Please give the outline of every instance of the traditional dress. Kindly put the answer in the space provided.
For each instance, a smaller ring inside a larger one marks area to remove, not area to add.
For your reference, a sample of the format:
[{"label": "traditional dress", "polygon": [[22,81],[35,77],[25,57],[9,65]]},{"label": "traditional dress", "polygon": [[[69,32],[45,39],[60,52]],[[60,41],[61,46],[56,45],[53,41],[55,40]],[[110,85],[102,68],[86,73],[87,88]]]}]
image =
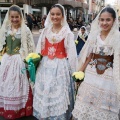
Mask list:
[{"label": "traditional dress", "polygon": [[83,48],[81,52],[81,55],[79,59],[79,70],[84,63],[85,63],[86,57],[88,57],[92,52],[92,58],[87,67],[85,70],[85,76],[84,80],[80,86],[78,90],[78,95],[77,93],[75,105],[73,112],[72,111],[75,120],[118,120],[118,115],[120,107],[120,96],[119,98],[120,92],[119,86],[120,84],[120,51],[119,42],[120,36],[117,25],[117,21],[115,21],[106,39],[103,41],[100,36],[100,32],[101,30],[98,23],[99,18],[99,14],[96,18],[94,22],[93,20],[91,31],[87,41]]},{"label": "traditional dress", "polygon": [[[20,117],[32,115],[33,110],[32,107],[33,98],[31,89],[29,83],[27,75],[25,70],[22,74],[22,70],[25,69],[25,64],[23,61],[23,60],[27,54],[33,52],[34,50],[34,45],[32,37],[29,29],[25,26],[24,27],[24,34],[23,33],[22,35],[23,26],[24,22],[18,30],[14,35],[12,34],[11,25],[8,25],[5,21],[1,29],[3,31],[1,32],[2,36],[2,40],[0,42],[0,50],[2,47],[4,43],[6,50],[3,56],[2,57],[0,68],[0,116],[2,116],[6,118],[7,119],[12,119],[20,118]],[[20,36],[24,36],[24,38]],[[5,27],[5,29],[2,28]]]},{"label": "traditional dress", "polygon": [[[56,34],[51,31],[51,28],[47,29],[45,29],[42,38],[41,44],[42,49],[41,53],[43,56],[42,60],[37,70],[36,77],[33,106],[34,108],[34,116],[38,118],[40,120],[44,117],[44,120],[69,120],[71,116],[71,112],[73,108],[74,104],[74,84],[71,78],[71,73],[75,71],[76,67],[77,54],[76,53],[74,42],[74,38],[73,34],[69,31],[68,31],[66,27],[63,27],[60,32]],[[53,42],[53,37],[55,40],[55,42]]]},{"label": "traditional dress", "polygon": [[[103,74],[98,74],[96,70],[95,60],[94,63],[92,60],[93,64],[88,65],[85,71],[85,76],[84,81],[80,86],[78,90],[78,95],[77,93],[75,108],[73,112],[74,116],[80,120],[96,120],[94,119],[101,120],[117,120],[118,118],[118,105],[117,92],[115,84],[113,80],[113,72],[112,67],[107,68]],[[105,42],[101,40],[100,36],[97,37],[97,42],[94,48],[94,53],[99,54],[99,53],[103,47],[103,53],[104,51],[106,55],[113,55],[113,50],[112,46],[109,46],[104,43]]]},{"label": "traditional dress", "polygon": [[78,33],[78,37],[77,38],[78,44],[76,45],[77,55],[79,55],[81,50],[85,43],[88,37],[88,35],[86,33],[82,34],[83,33]]},{"label": "traditional dress", "polygon": [[[42,60],[37,70],[34,94],[33,105],[34,109],[34,113],[33,113],[36,118],[40,120],[69,120],[71,117],[71,111],[73,110],[74,104],[74,84],[71,75],[76,69],[77,61],[77,55],[75,46],[74,41],[74,36],[70,30],[66,22],[65,23],[62,28],[57,34],[52,32],[52,26],[46,27],[45,28],[41,34],[38,44],[37,48],[37,52],[40,52],[43,56]],[[48,25],[50,24],[49,22]]]}]

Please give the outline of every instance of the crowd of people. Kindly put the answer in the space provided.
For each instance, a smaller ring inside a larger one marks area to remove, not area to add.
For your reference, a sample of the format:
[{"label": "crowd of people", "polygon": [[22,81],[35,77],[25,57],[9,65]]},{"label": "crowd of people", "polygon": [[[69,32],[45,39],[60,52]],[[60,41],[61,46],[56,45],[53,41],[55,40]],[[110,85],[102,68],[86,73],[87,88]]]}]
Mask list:
[{"label": "crowd of people", "polygon": [[25,13],[25,20],[26,24],[32,32],[33,27],[34,28],[43,29],[44,27],[44,23],[46,19],[46,15],[42,16],[44,17],[42,19],[39,15],[37,16],[36,16],[30,13],[29,14]]},{"label": "crowd of people", "polygon": [[[65,11],[63,6],[59,4],[54,4],[51,8],[48,14],[45,19],[44,23],[44,27],[40,35],[36,49],[34,43],[32,34],[30,30],[31,26],[28,21],[33,22],[34,20],[30,14],[26,16],[27,22],[29,29],[25,23],[24,18],[21,9],[16,5],[12,5],[9,9],[0,30],[0,50],[2,54],[0,69],[0,116],[2,116],[6,119],[10,119],[12,120],[20,118],[27,116],[33,115],[39,120],[108,120],[119,120],[120,98],[120,35],[118,27],[118,16],[116,11],[112,7],[108,6],[102,9],[94,20],[91,25],[90,33],[88,35],[86,28],[80,23],[80,30],[77,37],[77,41],[75,42],[73,34],[71,30],[70,23],[66,20],[66,16]],[[22,71],[26,66],[24,61],[29,53],[39,53],[42,57],[42,58],[37,68],[35,82],[34,87],[30,87],[29,76],[26,71],[23,73]],[[85,75],[83,82],[78,87],[77,95],[75,94],[76,84],[73,78],[73,72],[83,72]]]},{"label": "crowd of people", "polygon": [[[29,14],[25,13],[25,21],[30,30],[32,31],[33,28],[43,29],[45,27],[44,24],[47,16],[45,15],[41,18],[38,14],[37,16],[30,13]],[[74,28],[77,28],[78,31],[82,26],[86,26],[90,25],[89,21],[86,25],[85,20],[79,19],[81,18],[74,19],[71,17],[69,18],[67,18],[67,22],[71,31],[74,31]]]}]

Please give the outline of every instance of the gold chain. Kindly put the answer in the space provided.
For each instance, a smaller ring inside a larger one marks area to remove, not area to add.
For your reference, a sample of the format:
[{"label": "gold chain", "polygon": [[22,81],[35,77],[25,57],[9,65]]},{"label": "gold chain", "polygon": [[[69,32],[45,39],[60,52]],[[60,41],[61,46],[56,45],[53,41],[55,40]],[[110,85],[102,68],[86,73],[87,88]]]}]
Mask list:
[{"label": "gold chain", "polygon": [[[61,30],[62,26],[61,25],[59,29],[54,29],[52,26],[52,32],[56,34]],[[56,41],[55,36],[53,36],[52,41],[54,43]]]},{"label": "gold chain", "polygon": [[13,42],[15,39],[15,35],[17,31],[17,29],[14,29],[11,33],[12,38]]}]

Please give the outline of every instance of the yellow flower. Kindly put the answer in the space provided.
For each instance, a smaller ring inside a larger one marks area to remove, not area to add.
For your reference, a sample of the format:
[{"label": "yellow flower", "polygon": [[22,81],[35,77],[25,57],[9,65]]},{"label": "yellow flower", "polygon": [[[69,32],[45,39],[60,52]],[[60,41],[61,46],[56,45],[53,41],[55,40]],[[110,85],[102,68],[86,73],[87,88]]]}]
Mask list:
[{"label": "yellow flower", "polygon": [[84,72],[80,71],[78,72],[74,72],[72,76],[75,76],[76,79],[82,80],[84,77]]},{"label": "yellow flower", "polygon": [[36,53],[30,53],[26,58],[25,60],[28,61],[31,57],[32,59],[41,58],[39,57],[41,56]]},{"label": "yellow flower", "polygon": [[78,44],[78,40],[75,40],[75,44]]}]

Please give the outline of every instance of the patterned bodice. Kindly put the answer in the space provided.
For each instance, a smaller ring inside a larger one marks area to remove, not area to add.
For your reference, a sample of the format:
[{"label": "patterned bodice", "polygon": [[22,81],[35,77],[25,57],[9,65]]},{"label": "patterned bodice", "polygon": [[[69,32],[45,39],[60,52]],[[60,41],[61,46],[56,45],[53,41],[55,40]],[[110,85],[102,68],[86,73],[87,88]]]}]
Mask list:
[{"label": "patterned bodice", "polygon": [[14,38],[14,41],[11,35],[8,35],[6,38],[6,53],[11,55],[16,54],[18,54],[20,49],[21,43],[21,39],[19,38]]}]

